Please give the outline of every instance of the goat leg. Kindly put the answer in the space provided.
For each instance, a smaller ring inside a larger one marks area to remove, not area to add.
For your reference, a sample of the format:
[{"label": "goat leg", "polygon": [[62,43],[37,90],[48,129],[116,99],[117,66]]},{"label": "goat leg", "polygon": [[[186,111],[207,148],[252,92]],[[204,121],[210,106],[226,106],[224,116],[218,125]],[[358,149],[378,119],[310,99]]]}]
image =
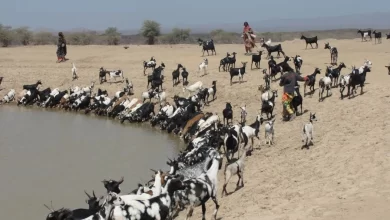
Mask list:
[{"label": "goat leg", "polygon": [[219,206],[218,201],[216,197],[214,196],[212,196],[212,199],[215,204],[216,208],[213,215],[214,216],[214,220],[218,219],[217,218],[217,215],[220,205]]}]

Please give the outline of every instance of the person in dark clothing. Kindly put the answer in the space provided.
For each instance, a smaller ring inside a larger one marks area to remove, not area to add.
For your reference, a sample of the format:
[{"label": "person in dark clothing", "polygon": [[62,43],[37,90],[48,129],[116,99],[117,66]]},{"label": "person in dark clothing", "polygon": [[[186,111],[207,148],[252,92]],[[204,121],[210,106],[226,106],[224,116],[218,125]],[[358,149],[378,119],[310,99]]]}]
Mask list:
[{"label": "person in dark clothing", "polygon": [[59,32],[58,35],[59,36],[57,46],[57,62],[61,62],[66,60],[65,55],[66,57],[67,52],[66,41],[64,36],[62,32]]},{"label": "person in dark clothing", "polygon": [[294,92],[296,89],[297,84],[298,86],[298,81],[308,81],[309,79],[307,76],[303,77],[296,73],[296,72],[291,71],[281,76],[281,77],[279,85],[284,87],[283,95],[282,98],[282,102],[285,108],[285,109],[290,116],[294,114],[294,110],[291,108],[290,104],[292,100],[294,97]]}]

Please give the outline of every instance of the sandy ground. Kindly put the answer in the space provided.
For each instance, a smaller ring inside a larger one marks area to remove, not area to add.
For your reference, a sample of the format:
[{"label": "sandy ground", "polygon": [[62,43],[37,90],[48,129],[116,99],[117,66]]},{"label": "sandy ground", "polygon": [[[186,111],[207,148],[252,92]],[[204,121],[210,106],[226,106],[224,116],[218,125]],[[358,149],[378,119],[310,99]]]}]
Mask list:
[{"label": "sandy ground", "polygon": [[[389,219],[390,182],[390,152],[388,148],[390,115],[386,108],[390,106],[390,94],[388,90],[389,76],[384,66],[389,62],[390,43],[384,39],[382,45],[375,45],[371,42],[361,43],[359,39],[353,40],[329,40],[330,44],[337,47],[339,52],[339,61],[345,62],[348,68],[352,65],[361,66],[365,57],[373,62],[372,72],[368,73],[365,94],[352,99],[340,100],[338,89],[332,89],[334,95],[318,103],[318,90],[313,97],[307,96],[304,100],[304,114],[291,122],[281,122],[281,95],[276,102],[275,145],[270,147],[264,145],[263,126],[261,130],[261,141],[256,141],[256,150],[253,156],[248,158],[245,174],[245,187],[221,199],[223,175],[220,171],[218,195],[221,206],[218,217],[222,219],[307,220],[341,219],[346,220]],[[253,122],[260,107],[260,97],[257,87],[263,83],[261,71],[247,69],[248,73],[244,76],[244,83],[230,86],[228,72],[218,72],[219,60],[225,56],[226,52],[237,52],[237,63],[239,67],[241,61],[250,61],[250,57],[243,55],[244,45],[216,45],[218,56],[209,56],[209,74],[202,77],[195,71],[202,60],[200,47],[195,45],[131,46],[126,50],[121,46],[69,46],[67,56],[70,60],[65,63],[56,64],[55,46],[0,48],[0,70],[4,80],[2,85],[1,98],[9,89],[15,88],[18,92],[23,84],[30,84],[41,78],[44,87],[68,89],[70,85],[88,86],[92,79],[98,81],[98,69],[102,66],[108,69],[122,69],[127,77],[133,82],[137,98],[146,90],[146,78],[143,74],[142,61],[154,56],[159,64],[162,60],[166,65],[166,80],[164,87],[171,97],[175,94],[183,95],[182,85],[172,88],[171,73],[180,62],[190,73],[189,79],[190,84],[200,80],[208,87],[213,80],[217,80],[217,98],[205,111],[215,111],[221,114],[226,102],[232,102],[235,113],[235,121],[239,120],[239,106],[246,104],[248,109],[248,123]],[[318,50],[305,49],[304,41],[297,40],[282,43],[286,55],[302,55],[304,62],[302,70],[304,75],[311,74],[316,66],[324,70],[330,59],[329,51],[324,49],[324,41],[320,41]],[[314,145],[308,150],[301,150],[301,133],[302,125],[309,120],[309,112],[316,112],[319,121],[315,123],[315,132]],[[123,84],[97,84],[97,88],[107,89],[111,93],[123,89]],[[77,81],[71,82],[71,62],[76,62],[80,77]],[[209,200],[207,207],[207,219],[212,218],[213,202]],[[235,176],[228,186],[228,192],[233,192],[236,180]],[[194,219],[199,219],[201,215],[201,207],[194,211]],[[282,91],[276,82],[271,87]],[[263,57],[261,66],[266,67],[266,61]],[[342,69],[343,74],[349,73],[349,69]],[[179,218],[184,218],[184,211]]]}]

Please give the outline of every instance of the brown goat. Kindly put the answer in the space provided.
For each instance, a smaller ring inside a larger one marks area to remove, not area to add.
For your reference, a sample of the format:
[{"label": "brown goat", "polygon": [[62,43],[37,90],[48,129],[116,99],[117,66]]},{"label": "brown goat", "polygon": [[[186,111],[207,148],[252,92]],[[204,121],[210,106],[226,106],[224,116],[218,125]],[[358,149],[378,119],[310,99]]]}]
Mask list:
[{"label": "brown goat", "polygon": [[187,134],[188,130],[189,129],[197,122],[202,118],[205,116],[203,115],[205,114],[201,113],[188,120],[187,122],[181,133],[181,137],[183,137]]}]

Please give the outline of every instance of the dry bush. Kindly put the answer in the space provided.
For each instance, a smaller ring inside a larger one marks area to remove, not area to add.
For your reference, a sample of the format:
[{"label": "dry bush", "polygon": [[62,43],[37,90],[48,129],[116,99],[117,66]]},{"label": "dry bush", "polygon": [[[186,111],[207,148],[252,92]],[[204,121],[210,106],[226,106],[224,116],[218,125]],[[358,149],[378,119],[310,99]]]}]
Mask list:
[{"label": "dry bush", "polygon": [[221,29],[217,29],[210,32],[211,37],[215,43],[232,44],[238,43],[242,43],[242,39],[240,36],[240,34],[232,32],[227,32]]},{"label": "dry bush", "polygon": [[3,26],[5,25],[0,24],[0,43],[2,47],[7,47],[11,45],[15,37],[14,30],[13,32],[12,27],[8,26]]},{"label": "dry bush", "polygon": [[34,41],[34,45],[41,45],[56,44],[56,38],[52,33],[48,32],[36,32],[33,37]]},{"label": "dry bush", "polygon": [[171,33],[166,34],[159,37],[158,39],[158,43],[161,44],[173,44],[190,43],[194,42],[190,35],[191,30],[190,29],[186,29],[174,28]]},{"label": "dry bush", "polygon": [[67,34],[66,39],[67,39],[67,43],[71,45],[86,45],[95,44],[95,40],[97,39],[97,35],[96,32],[79,32],[77,33],[71,33]]},{"label": "dry bush", "polygon": [[15,43],[23,45],[29,45],[33,40],[33,32],[28,29],[30,28],[26,27],[21,27],[14,30],[14,34],[16,42]]}]

